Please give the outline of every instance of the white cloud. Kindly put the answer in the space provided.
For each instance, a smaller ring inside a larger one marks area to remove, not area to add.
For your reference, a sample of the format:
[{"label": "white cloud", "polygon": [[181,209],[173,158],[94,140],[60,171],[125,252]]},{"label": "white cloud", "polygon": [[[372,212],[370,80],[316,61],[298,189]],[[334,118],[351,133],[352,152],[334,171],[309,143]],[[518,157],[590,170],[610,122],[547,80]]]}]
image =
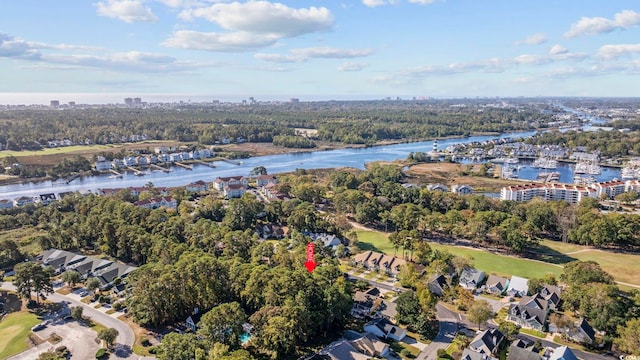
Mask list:
[{"label": "white cloud", "polygon": [[553,60],[552,59],[546,56],[525,54],[518,56],[513,59],[516,64],[531,65],[540,65],[549,63]]},{"label": "white cloud", "polygon": [[602,17],[595,17],[591,18],[587,17],[583,17],[571,26],[570,30],[563,35],[566,37],[571,38],[583,35],[593,35],[611,32],[617,29],[628,29],[639,24],[640,24],[640,14],[632,10],[624,10],[614,15],[614,19],[610,19]]},{"label": "white cloud", "polygon": [[550,55],[559,55],[568,53],[568,50],[562,46],[558,44],[557,44],[553,46],[552,46],[549,52]]},{"label": "white cloud", "polygon": [[362,0],[362,3],[366,6],[371,8],[386,5],[392,5],[398,3],[398,0]]},{"label": "white cloud", "polygon": [[334,22],[332,14],[326,7],[314,7],[295,9],[280,3],[273,3],[266,1],[250,1],[245,3],[236,2],[230,3],[219,3],[206,7],[186,10],[181,13],[181,18],[203,18],[228,30],[265,34],[276,34],[282,37],[293,37],[309,33],[327,31],[333,27]]},{"label": "white cloud", "polygon": [[275,54],[259,53],[254,55],[255,58],[266,61],[283,63],[300,62],[306,61],[311,58],[328,58],[339,59],[363,57],[369,56],[373,53],[373,49],[345,49],[326,47],[311,47],[309,48],[304,48],[292,49],[289,54]]},{"label": "white cloud", "polygon": [[344,62],[338,67],[338,71],[346,72],[359,71],[360,71],[369,66],[370,65],[366,63],[350,62]]},{"label": "white cloud", "polygon": [[536,33],[516,42],[517,45],[538,45],[544,43],[548,41],[547,35],[543,33]]},{"label": "white cloud", "polygon": [[408,0],[410,4],[411,3],[426,5],[431,4],[437,1],[438,0]]},{"label": "white cloud", "polygon": [[181,30],[173,33],[168,39],[163,42],[163,46],[177,48],[203,50],[207,51],[230,52],[238,52],[249,51],[254,49],[268,46],[274,44],[280,37],[274,34],[258,34],[242,31],[223,33],[211,32],[207,33],[188,30]]},{"label": "white cloud", "polygon": [[597,57],[607,60],[615,59],[621,57],[630,55],[636,53],[640,53],[640,44],[616,44],[614,45],[604,45],[598,50]]},{"label": "white cloud", "polygon": [[107,2],[98,2],[96,5],[98,15],[111,18],[115,18],[128,23],[139,22],[156,22],[158,19],[152,12],[150,8],[144,6],[141,0],[107,0]]}]

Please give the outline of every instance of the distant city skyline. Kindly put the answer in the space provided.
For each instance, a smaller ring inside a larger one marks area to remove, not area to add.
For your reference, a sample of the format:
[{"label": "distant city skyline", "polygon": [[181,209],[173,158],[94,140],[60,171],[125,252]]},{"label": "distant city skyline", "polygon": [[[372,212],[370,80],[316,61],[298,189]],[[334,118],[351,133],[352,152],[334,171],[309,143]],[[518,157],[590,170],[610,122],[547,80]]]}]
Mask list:
[{"label": "distant city skyline", "polygon": [[[52,2],[24,0],[4,3],[0,18],[0,104],[48,104],[50,100],[83,103],[123,103],[125,97],[158,98],[234,101],[250,98],[285,101],[294,96],[302,101],[429,97],[442,98],[543,96],[640,97],[640,3],[628,0],[611,1],[591,0],[578,1],[438,0],[285,1],[165,0],[98,0],[89,2],[68,0]],[[104,101],[83,101],[94,96]]]}]

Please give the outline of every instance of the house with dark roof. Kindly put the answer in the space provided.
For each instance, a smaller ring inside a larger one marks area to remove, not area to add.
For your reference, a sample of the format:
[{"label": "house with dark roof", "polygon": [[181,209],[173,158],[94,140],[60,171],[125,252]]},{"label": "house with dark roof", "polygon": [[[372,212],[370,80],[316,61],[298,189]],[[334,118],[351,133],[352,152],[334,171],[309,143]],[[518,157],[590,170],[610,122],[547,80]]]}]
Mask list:
[{"label": "house with dark roof", "polygon": [[497,329],[488,329],[478,334],[471,342],[469,346],[471,350],[473,350],[479,353],[489,355],[497,353],[500,345],[505,338],[503,334]]},{"label": "house with dark roof", "polygon": [[556,310],[559,305],[561,298],[561,290],[559,287],[545,284],[540,290],[538,294],[548,302],[549,308],[551,310]]},{"label": "house with dark roof", "polygon": [[185,320],[186,325],[192,332],[196,332],[197,330],[197,325],[204,313],[200,312],[198,308],[195,308],[193,313],[187,317],[186,322]]},{"label": "house with dark roof", "polygon": [[332,346],[330,350],[325,354],[332,360],[367,360],[372,359],[372,357],[359,352],[348,340],[340,340]]},{"label": "house with dark roof", "polygon": [[258,224],[256,227],[256,233],[263,239],[281,239],[285,236],[285,232],[283,227],[279,225],[275,224]]},{"label": "house with dark roof", "polygon": [[342,242],[340,238],[333,234],[321,233],[310,233],[309,236],[315,241],[319,240],[323,242],[324,247],[329,247],[335,250],[337,246],[342,244]]},{"label": "house with dark roof", "polygon": [[406,335],[406,330],[403,329],[393,324],[389,320],[382,318],[378,318],[371,321],[364,325],[364,330],[373,334],[381,338],[386,338],[391,339],[397,341],[401,341]]},{"label": "house with dark roof", "polygon": [[365,291],[356,291],[353,298],[354,302],[353,306],[351,310],[351,315],[357,318],[362,318],[370,315],[374,306],[374,302],[380,298],[380,292],[377,288],[373,287]]},{"label": "house with dark roof", "polygon": [[507,320],[514,322],[522,327],[531,328],[540,331],[544,331],[546,323],[548,312],[544,310],[519,304],[511,304],[507,316]]},{"label": "house with dark roof", "polygon": [[48,193],[46,194],[40,194],[38,200],[39,198],[39,202],[44,205],[47,205],[57,200],[55,193]]},{"label": "house with dark roof", "polygon": [[543,360],[542,356],[535,352],[530,349],[517,346],[512,343],[508,351],[507,360]]},{"label": "house with dark roof", "polygon": [[481,271],[474,268],[465,268],[460,276],[459,283],[460,286],[466,289],[472,290],[477,288],[485,278],[485,272]]},{"label": "house with dark roof", "polygon": [[0,202],[0,209],[8,209],[13,207],[14,205],[13,201],[6,199],[1,199]]},{"label": "house with dark roof", "polygon": [[448,284],[445,276],[441,274],[433,277],[428,283],[428,289],[434,294],[440,296],[444,293],[445,288],[447,288]]},{"label": "house with dark roof", "polygon": [[501,295],[506,292],[509,282],[509,280],[503,277],[491,274],[487,279],[485,286],[485,292],[496,295]]},{"label": "house with dark roof", "polygon": [[578,343],[589,344],[593,344],[595,341],[595,331],[587,321],[583,318],[582,318],[576,322],[575,328],[570,329],[567,333],[567,337],[571,340]]},{"label": "house with dark roof", "polygon": [[344,337],[349,341],[354,348],[356,348],[359,352],[372,357],[381,358],[387,357],[389,355],[390,351],[389,345],[380,340],[378,337],[371,333],[367,332],[361,334],[351,330],[348,334],[346,332]]},{"label": "house with dark roof", "polygon": [[363,253],[355,255],[352,259],[352,265],[362,267],[368,270],[377,271],[382,271],[391,276],[396,277],[399,273],[400,267],[408,263],[403,259],[372,251],[368,251]]},{"label": "house with dark roof", "polygon": [[469,349],[464,349],[462,355],[461,360],[498,360],[498,359],[489,355],[482,353],[477,352]]}]

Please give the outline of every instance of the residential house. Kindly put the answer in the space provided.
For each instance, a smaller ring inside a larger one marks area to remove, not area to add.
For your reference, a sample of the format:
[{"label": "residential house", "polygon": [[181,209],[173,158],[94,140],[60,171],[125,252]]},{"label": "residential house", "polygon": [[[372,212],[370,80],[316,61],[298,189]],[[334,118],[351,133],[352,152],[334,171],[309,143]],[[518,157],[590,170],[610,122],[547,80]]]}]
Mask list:
[{"label": "residential house", "polygon": [[479,353],[489,355],[497,353],[500,345],[505,338],[503,334],[497,329],[488,329],[478,334],[471,342],[469,346],[473,350]]},{"label": "residential house", "polygon": [[111,167],[116,170],[124,167],[125,165],[122,159],[113,159],[111,163]]},{"label": "residential house", "polygon": [[559,287],[545,284],[540,290],[538,294],[548,302],[549,308],[551,310],[556,310],[560,302],[561,290]]},{"label": "residential house", "polygon": [[213,183],[214,189],[220,191],[224,190],[225,187],[231,185],[242,185],[245,187],[249,186],[248,185],[248,181],[242,176],[234,176],[230,177],[219,177],[215,179]]},{"label": "residential house", "polygon": [[266,186],[268,184],[277,184],[278,182],[277,178],[273,175],[261,175],[256,178],[257,183],[257,186],[260,187]]},{"label": "residential house", "polygon": [[515,296],[520,297],[528,295],[528,279],[516,276],[512,276],[507,289],[507,294],[510,296]]},{"label": "residential house", "polygon": [[560,346],[552,351],[548,358],[548,360],[578,360],[578,359],[573,353],[569,347],[565,346]]},{"label": "residential house", "polygon": [[353,266],[360,266],[366,269],[374,271],[383,271],[390,276],[397,277],[401,266],[408,263],[404,260],[396,257],[392,257],[381,253],[370,251],[369,251],[356,255],[352,260]]},{"label": "residential house", "polygon": [[567,337],[571,340],[578,343],[589,344],[593,344],[595,341],[595,331],[587,321],[583,318],[582,318],[576,322],[575,328],[570,329],[567,333]]},{"label": "residential house", "polygon": [[223,192],[224,196],[228,199],[235,198],[239,198],[243,196],[246,191],[246,186],[241,184],[228,184],[230,185],[226,185],[223,189]]},{"label": "residential house", "polygon": [[280,239],[284,237],[285,233],[283,227],[279,225],[273,224],[259,224],[256,228],[256,233],[263,239]]},{"label": "residential house", "polygon": [[6,199],[2,199],[1,201],[0,199],[0,209],[8,209],[13,207],[14,206],[14,202],[10,200]]},{"label": "residential house", "polygon": [[470,289],[471,290],[476,289],[485,278],[485,272],[481,271],[474,268],[465,268],[460,276],[459,283],[460,286],[466,289]]},{"label": "residential house", "polygon": [[39,198],[39,202],[44,205],[47,205],[57,200],[56,195],[53,193],[49,193],[45,194],[40,194],[38,200]]},{"label": "residential house", "polygon": [[329,247],[335,250],[337,246],[342,244],[342,241],[336,236],[332,234],[322,233],[310,233],[309,235],[314,241],[318,241],[318,240],[323,242],[324,247]]},{"label": "residential house", "polygon": [[107,289],[111,287],[117,279],[121,279],[125,277],[133,271],[137,269],[136,267],[128,265],[121,263],[112,262],[109,266],[100,268],[93,273],[93,276],[100,280],[102,289]]},{"label": "residential house", "polygon": [[277,186],[273,183],[271,183],[264,186],[260,189],[263,194],[269,199],[278,199],[282,200],[288,198],[287,194],[285,194],[279,191]]},{"label": "residential house", "polygon": [[136,201],[134,204],[135,206],[140,207],[151,209],[155,209],[163,207],[170,209],[177,209],[177,201],[173,197],[169,196],[155,198],[149,199]]},{"label": "residential house", "polygon": [[498,360],[498,359],[489,355],[481,353],[468,349],[464,349],[462,355],[461,360]]},{"label": "residential house", "polygon": [[433,277],[427,284],[430,291],[434,294],[440,296],[444,293],[444,290],[448,287],[448,283],[445,276],[441,274]]},{"label": "residential house", "polygon": [[14,200],[14,206],[23,206],[29,204],[33,204],[35,201],[33,197],[26,196],[22,196]]},{"label": "residential house", "polygon": [[372,357],[359,352],[349,341],[345,340],[340,340],[332,346],[330,350],[325,354],[332,360],[368,360],[372,359]]},{"label": "residential house", "polygon": [[363,318],[370,315],[374,306],[375,301],[380,298],[380,292],[377,288],[373,287],[365,291],[356,291],[354,294],[354,302],[353,306],[351,310],[351,315],[357,318]]},{"label": "residential house", "polygon": [[359,333],[348,329],[344,334],[344,339],[349,341],[353,347],[357,349],[361,353],[378,358],[383,358],[388,356],[390,352],[389,345],[382,341],[375,335],[367,332],[363,333]]},{"label": "residential house", "polygon": [[95,167],[97,171],[106,171],[111,169],[112,165],[112,163],[103,159],[104,160],[96,161],[95,163]]},{"label": "residential house", "polygon": [[391,339],[397,341],[401,341],[406,335],[406,330],[403,329],[393,324],[389,320],[382,318],[378,318],[371,321],[364,325],[364,330],[373,334],[381,338],[386,338]]},{"label": "residential house", "polygon": [[509,282],[509,280],[503,277],[492,274],[488,276],[485,286],[485,292],[496,295],[501,295],[506,292]]},{"label": "residential house", "polygon": [[209,184],[201,180],[197,180],[199,181],[193,182],[191,183],[186,186],[186,190],[191,192],[195,192],[199,193],[204,192],[209,190]]},{"label": "residential house", "polygon": [[452,185],[451,190],[451,192],[456,194],[459,195],[465,195],[472,194],[473,190],[471,186],[462,184],[455,184],[457,185]]},{"label": "residential house", "polygon": [[197,330],[197,325],[201,318],[204,313],[200,312],[198,308],[195,308],[193,313],[187,317],[186,322],[185,320],[186,325],[192,332],[196,332]]},{"label": "residential house", "polygon": [[545,310],[520,304],[511,304],[507,316],[507,320],[514,322],[522,327],[531,328],[540,331],[544,331],[548,313],[546,309]]},{"label": "residential house", "polygon": [[542,356],[535,352],[530,349],[525,348],[517,346],[512,343],[509,349],[508,353],[507,360],[543,360]]},{"label": "residential house", "polygon": [[428,183],[427,188],[429,191],[440,191],[447,192],[448,190],[448,189],[445,185],[441,184],[429,184]]}]

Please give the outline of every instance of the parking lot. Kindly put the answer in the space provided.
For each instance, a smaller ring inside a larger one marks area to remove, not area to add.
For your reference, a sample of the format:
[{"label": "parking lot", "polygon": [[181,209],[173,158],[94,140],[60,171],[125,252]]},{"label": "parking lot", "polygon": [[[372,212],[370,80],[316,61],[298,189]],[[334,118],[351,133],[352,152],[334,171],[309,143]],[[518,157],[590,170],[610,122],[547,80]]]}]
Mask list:
[{"label": "parking lot", "polygon": [[[45,342],[24,352],[10,358],[10,360],[32,360],[37,358],[40,353],[54,349],[60,346],[66,346],[71,353],[72,358],[79,359],[90,359],[95,358],[95,353],[99,348],[99,344],[94,341],[87,341],[87,339],[95,339],[96,333],[90,328],[74,320],[65,320],[63,316],[45,320],[43,325],[39,330],[35,330],[34,333]],[[46,340],[51,338],[54,333],[62,339],[60,342],[53,344]]]}]

